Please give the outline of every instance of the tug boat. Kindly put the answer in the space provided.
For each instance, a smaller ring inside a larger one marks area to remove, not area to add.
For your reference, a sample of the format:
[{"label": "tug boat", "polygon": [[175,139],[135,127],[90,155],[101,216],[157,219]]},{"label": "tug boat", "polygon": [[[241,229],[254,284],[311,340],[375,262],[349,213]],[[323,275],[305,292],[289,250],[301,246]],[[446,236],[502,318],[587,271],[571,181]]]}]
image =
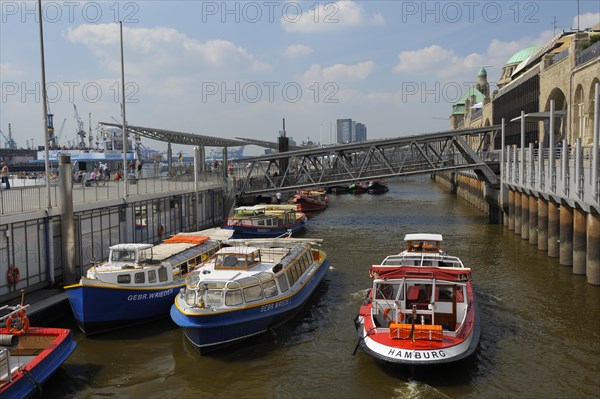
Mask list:
[{"label": "tug boat", "polygon": [[472,354],[478,346],[480,330],[478,313],[471,283],[471,269],[464,267],[459,258],[447,255],[441,248],[442,236],[438,234],[406,234],[405,239],[407,249],[399,254],[386,257],[381,265],[374,265],[369,269],[373,283],[355,321],[358,337],[357,347],[377,360],[389,365],[417,366],[455,362]]},{"label": "tug boat", "polygon": [[264,205],[246,206],[235,208],[233,215],[227,219],[227,224],[226,228],[234,231],[232,238],[236,239],[241,238],[273,238],[282,236],[289,233],[295,234],[303,230],[306,226],[308,220],[303,212],[297,212],[296,205],[282,205]]},{"label": "tug boat", "polygon": [[180,233],[157,245],[147,244],[120,244],[111,246],[108,261],[91,267],[78,283],[64,287],[77,324],[86,335],[90,335],[121,328],[146,321],[167,316],[175,296],[184,285],[184,278],[191,270],[214,254],[220,247],[220,242],[195,233]]},{"label": "tug boat", "polygon": [[77,345],[73,338],[72,332],[68,329],[39,327],[30,327],[29,320],[26,314],[27,305],[22,304],[14,306],[7,305],[0,307],[0,311],[5,313],[0,319],[0,373],[0,398],[22,398],[31,397],[37,394],[41,395],[42,384],[56,371],[75,349]]},{"label": "tug boat", "polygon": [[296,204],[298,211],[305,212],[312,212],[321,211],[327,208],[330,199],[326,196],[326,192],[323,190],[300,190],[296,192],[296,195],[292,199],[292,203]]},{"label": "tug boat", "polygon": [[301,309],[326,274],[329,264],[326,254],[318,248],[321,240],[288,238],[282,239],[228,240],[234,246],[222,248],[210,259],[185,278],[186,285],[176,297],[170,313],[174,322],[183,329],[187,338],[201,354],[235,343],[266,331],[285,322]]}]

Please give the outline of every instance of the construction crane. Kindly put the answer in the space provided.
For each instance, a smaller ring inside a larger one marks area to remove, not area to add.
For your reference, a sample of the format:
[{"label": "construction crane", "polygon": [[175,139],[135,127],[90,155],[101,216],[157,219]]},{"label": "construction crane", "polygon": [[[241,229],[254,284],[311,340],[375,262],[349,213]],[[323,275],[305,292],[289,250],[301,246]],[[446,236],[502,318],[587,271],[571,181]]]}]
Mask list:
[{"label": "construction crane", "polygon": [[8,124],[9,133],[8,134],[8,138],[0,129],[0,134],[4,139],[6,148],[11,149],[15,149],[17,148],[16,143],[13,139],[12,137],[11,124]]},{"label": "construction crane", "polygon": [[75,104],[73,104],[74,110],[74,118],[75,116],[77,126],[76,127],[76,133],[80,138],[79,146],[82,148],[86,147],[85,141],[87,134],[84,129],[84,123],[80,117]]},{"label": "construction crane", "polygon": [[64,118],[59,129],[57,134],[56,135],[56,141],[59,146],[61,144],[58,144],[60,141],[61,140],[64,129],[67,119],[68,118]]}]

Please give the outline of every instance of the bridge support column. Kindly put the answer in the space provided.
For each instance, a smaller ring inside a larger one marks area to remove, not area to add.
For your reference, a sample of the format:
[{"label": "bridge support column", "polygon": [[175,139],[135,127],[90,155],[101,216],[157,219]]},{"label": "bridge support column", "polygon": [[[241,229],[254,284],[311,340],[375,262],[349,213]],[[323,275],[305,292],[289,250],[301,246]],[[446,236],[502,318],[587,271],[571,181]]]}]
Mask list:
[{"label": "bridge support column", "polygon": [[596,285],[600,285],[600,215],[590,212],[587,216],[587,249],[586,270],[587,280],[589,284]]},{"label": "bridge support column", "polygon": [[561,204],[559,213],[560,223],[560,234],[559,264],[570,266],[573,264],[573,209],[566,204]]},{"label": "bridge support column", "polygon": [[522,239],[529,240],[529,195],[525,193],[522,193],[521,202],[521,216],[522,222],[521,235]]},{"label": "bridge support column", "polygon": [[582,210],[578,208],[574,208],[574,215],[573,238],[573,274],[584,275],[586,271],[586,213]]},{"label": "bridge support column", "polygon": [[508,218],[508,229],[511,230],[515,230],[515,192],[509,188],[508,193],[508,207],[509,211]]},{"label": "bridge support column", "polygon": [[558,205],[553,200],[549,200],[548,203],[548,257],[559,257],[559,248],[558,244],[559,236],[559,209]]},{"label": "bridge support column", "polygon": [[534,195],[530,195],[529,198],[529,243],[532,245],[536,245],[538,240],[538,212],[537,199]]},{"label": "bridge support column", "polygon": [[539,250],[548,251],[548,202],[545,198],[541,197],[538,200],[538,223],[537,227],[538,231],[537,242],[538,248]]},{"label": "bridge support column", "polygon": [[521,235],[522,223],[521,214],[522,216],[522,196],[521,192],[516,191],[518,192],[515,192],[515,234],[520,235]]}]

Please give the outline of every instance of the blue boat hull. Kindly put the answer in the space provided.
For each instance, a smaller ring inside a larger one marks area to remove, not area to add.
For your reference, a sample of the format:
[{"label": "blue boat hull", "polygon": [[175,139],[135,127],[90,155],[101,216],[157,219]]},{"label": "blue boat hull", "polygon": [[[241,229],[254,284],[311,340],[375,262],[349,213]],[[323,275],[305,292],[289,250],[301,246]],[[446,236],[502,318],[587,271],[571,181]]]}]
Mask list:
[{"label": "blue boat hull", "polygon": [[134,289],[130,288],[120,289],[80,285],[69,287],[66,292],[73,313],[79,327],[85,334],[89,335],[116,329],[167,316],[175,297],[184,285],[183,283],[154,289]]},{"label": "blue boat hull", "polygon": [[190,316],[183,314],[174,304],[171,308],[171,317],[176,324],[182,327],[186,336],[199,352],[204,353],[226,345],[229,345],[266,331],[283,323],[295,315],[303,307],[324,277],[329,266],[329,261],[325,260],[312,278],[297,292],[292,296],[284,297],[277,301],[240,310],[212,315]]},{"label": "blue boat hull", "polygon": [[224,228],[235,231],[232,237],[235,239],[240,238],[273,238],[281,236],[285,234],[290,230],[295,234],[301,232],[306,226],[306,220],[288,226],[276,227],[260,227],[228,226]]}]

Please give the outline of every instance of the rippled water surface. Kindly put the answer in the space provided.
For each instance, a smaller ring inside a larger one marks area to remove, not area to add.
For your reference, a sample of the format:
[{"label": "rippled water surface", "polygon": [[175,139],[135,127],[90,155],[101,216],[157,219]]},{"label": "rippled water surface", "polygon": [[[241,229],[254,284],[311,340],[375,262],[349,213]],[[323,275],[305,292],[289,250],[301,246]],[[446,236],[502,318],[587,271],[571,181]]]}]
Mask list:
[{"label": "rippled water surface", "polygon": [[[361,195],[333,195],[328,210],[310,218],[308,236],[325,238],[324,248],[331,259],[331,269],[304,311],[286,325],[238,346],[207,356],[199,356],[170,319],[97,337],[87,338],[75,330],[78,348],[44,388],[45,397],[96,398],[100,397],[181,398],[193,397],[228,398],[405,398],[559,398],[600,397],[600,288],[587,285],[585,277],[573,275],[570,269],[500,226],[487,224],[486,216],[427,179],[393,181],[387,194],[381,196]],[[385,367],[360,351],[352,356],[357,341],[353,321],[370,283],[368,268],[388,255],[401,251],[403,235],[410,232],[443,233],[447,253],[459,256],[473,271],[473,281],[481,314],[481,337],[479,350],[469,359],[451,366],[412,371]],[[65,319],[65,326],[76,327]]]}]

